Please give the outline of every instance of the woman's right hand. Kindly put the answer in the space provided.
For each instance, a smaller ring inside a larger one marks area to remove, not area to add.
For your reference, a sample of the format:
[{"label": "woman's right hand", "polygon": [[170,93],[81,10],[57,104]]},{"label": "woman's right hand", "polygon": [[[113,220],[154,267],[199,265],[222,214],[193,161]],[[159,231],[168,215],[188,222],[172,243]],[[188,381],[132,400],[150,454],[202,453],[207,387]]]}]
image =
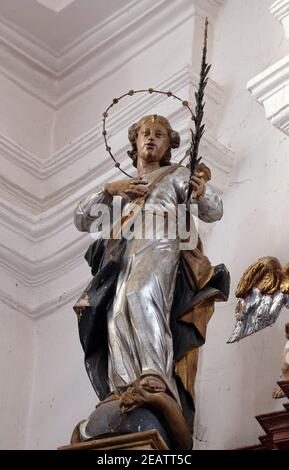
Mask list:
[{"label": "woman's right hand", "polygon": [[105,185],[105,189],[111,197],[117,195],[122,197],[128,201],[137,197],[144,196],[149,191],[145,188],[138,187],[141,185],[146,185],[149,183],[139,178],[133,178],[129,180],[121,180],[112,182]]}]

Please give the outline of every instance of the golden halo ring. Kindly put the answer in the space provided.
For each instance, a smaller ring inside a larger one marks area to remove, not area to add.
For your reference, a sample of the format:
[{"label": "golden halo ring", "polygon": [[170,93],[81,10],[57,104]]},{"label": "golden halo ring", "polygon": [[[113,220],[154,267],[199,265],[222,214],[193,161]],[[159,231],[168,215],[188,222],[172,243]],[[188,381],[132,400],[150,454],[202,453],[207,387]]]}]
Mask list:
[{"label": "golden halo ring", "polygon": [[[120,167],[120,163],[116,159],[111,150],[111,148],[108,143],[106,127],[106,120],[108,117],[109,112],[112,108],[114,106],[118,104],[120,100],[128,96],[133,96],[140,93],[147,93],[151,94],[156,93],[160,94],[165,95],[169,98],[175,99],[181,102],[184,107],[190,112],[192,121],[195,121],[195,116],[190,106],[189,105],[188,101],[182,99],[170,91],[166,91],[156,90],[152,88],[147,89],[137,90],[131,90],[117,98],[114,98],[112,102],[102,115],[103,119],[103,127],[102,134],[104,139],[106,151],[107,151],[114,162],[114,166],[119,169],[122,173],[131,178],[134,178]],[[186,155],[190,155],[190,150],[186,151]]]}]

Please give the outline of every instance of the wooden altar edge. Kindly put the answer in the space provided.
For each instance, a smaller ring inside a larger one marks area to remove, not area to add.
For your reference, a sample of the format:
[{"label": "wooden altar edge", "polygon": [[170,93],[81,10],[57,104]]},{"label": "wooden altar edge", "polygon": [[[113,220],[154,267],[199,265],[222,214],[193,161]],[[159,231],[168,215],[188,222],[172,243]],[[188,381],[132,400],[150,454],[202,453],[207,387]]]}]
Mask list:
[{"label": "wooden altar edge", "polygon": [[289,403],[284,403],[286,404],[283,404],[284,409],[288,412],[289,412]]},{"label": "wooden altar edge", "polygon": [[[259,437],[260,444],[256,445],[239,448],[233,450],[289,450],[289,403],[283,403],[283,410],[256,416],[255,418],[266,433],[267,434]],[[277,381],[278,384],[285,394],[288,399],[289,397],[289,381],[283,381]]]},{"label": "wooden altar edge", "polygon": [[97,439],[91,440],[84,442],[59,447],[57,450],[67,451],[68,450],[104,450],[108,451],[119,450],[168,450],[169,448],[157,430],[151,430],[147,431],[122,435],[118,435]]},{"label": "wooden altar edge", "polygon": [[278,412],[274,412],[256,416],[256,418],[258,422],[267,434],[272,434],[272,432],[276,430],[278,427],[286,425],[289,426],[289,415],[288,411],[282,411]]},{"label": "wooden altar edge", "polygon": [[254,445],[241,447],[239,448],[229,449],[229,451],[236,451],[240,452],[247,451],[259,451],[268,450],[261,444],[256,444]]},{"label": "wooden altar edge", "polygon": [[260,446],[261,450],[277,450],[272,440],[272,436],[269,435],[259,436]]},{"label": "wooden altar edge", "polygon": [[283,429],[281,427],[274,432],[273,437],[273,443],[275,447],[279,450],[289,450],[289,426],[284,426]]}]

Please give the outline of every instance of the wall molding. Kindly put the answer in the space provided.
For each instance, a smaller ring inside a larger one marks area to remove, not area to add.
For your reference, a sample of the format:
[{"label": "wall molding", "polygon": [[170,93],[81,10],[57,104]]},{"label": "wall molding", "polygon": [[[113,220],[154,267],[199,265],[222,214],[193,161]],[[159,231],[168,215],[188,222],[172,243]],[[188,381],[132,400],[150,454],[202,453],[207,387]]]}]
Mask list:
[{"label": "wall molding", "polygon": [[79,235],[68,245],[60,248],[48,255],[38,254],[34,247],[34,258],[22,253],[18,248],[9,247],[3,243],[0,244],[0,268],[23,286],[33,288],[43,286],[69,272],[83,263],[83,256],[89,244],[92,240],[83,234]]},{"label": "wall molding", "polygon": [[[0,272],[4,275],[0,295],[3,302],[34,320],[54,312],[62,305],[68,303],[81,292],[89,279],[61,295],[62,286],[69,285],[69,278],[74,283],[79,273],[82,279],[84,261],[83,255],[91,240],[88,235],[77,232],[73,225],[73,211],[78,201],[88,193],[97,189],[106,181],[120,175],[105,152],[102,135],[101,115],[98,124],[46,158],[28,151],[7,136],[0,134],[0,161],[8,172],[0,177],[0,227],[3,235],[0,245]],[[139,15],[140,2],[133,0],[122,12],[87,33],[57,55],[38,42],[33,43],[27,33],[24,38],[7,24],[0,23],[0,51],[5,51],[2,72],[32,94],[56,110],[67,101],[88,90],[90,86],[120,65],[120,50],[126,50],[121,60],[128,60],[131,53],[136,54],[153,41],[164,36],[190,18],[194,18],[196,23],[192,25],[192,47],[200,45],[202,18],[207,15],[214,17],[222,4],[222,0],[184,0],[182,10],[175,1],[158,0],[145,12]],[[229,184],[231,169],[235,163],[231,152],[219,143],[215,134],[217,110],[223,99],[223,89],[210,79],[206,92],[208,122],[201,150],[214,175],[214,187],[222,193]],[[108,122],[108,130],[113,137],[113,143],[118,160],[126,171],[131,172],[132,168],[126,153],[128,146],[123,144],[126,131],[130,124],[154,108],[161,114],[167,99],[154,93],[148,100],[146,95],[138,95],[120,107],[114,109]],[[187,100],[197,86],[199,77],[192,66],[185,65],[168,78],[156,85],[155,89],[170,90]],[[182,137],[182,146],[175,153],[175,159],[179,160],[187,147],[190,121],[190,115],[181,107],[165,112],[171,122],[179,131]],[[113,48],[109,58],[110,66],[102,71],[102,76],[95,73],[105,56]],[[156,31],[145,43],[142,38],[150,36],[145,32],[152,28]],[[131,11],[130,21],[127,16],[129,7]]]},{"label": "wall molding", "polygon": [[[0,162],[3,158],[8,177],[2,177],[2,187],[7,193],[36,214],[47,210],[55,205],[70,197],[71,193],[78,190],[79,184],[83,186],[88,183],[91,178],[103,178],[107,172],[113,169],[112,163],[105,151],[102,133],[101,115],[98,124],[46,159],[31,153],[4,135],[0,135]],[[114,108],[108,123],[110,135],[119,136],[122,131],[126,130],[131,123],[136,121],[140,115],[149,113],[152,108],[156,109],[168,100],[161,95],[153,94],[147,100],[147,95],[137,95],[135,99],[130,99],[122,109]],[[186,65],[175,72],[172,76],[156,85],[155,89],[168,90],[181,94],[185,99],[189,94],[189,90],[197,87],[198,75],[192,71],[191,67]],[[219,106],[223,99],[223,89],[216,83],[210,80],[206,91],[207,105],[214,109],[214,113],[216,116],[215,108]],[[75,176],[66,183],[56,186],[53,177],[63,171],[64,179],[69,168],[72,169],[81,163],[84,172],[77,171]],[[183,133],[189,125],[186,113],[180,105],[179,111],[171,113],[168,117],[174,125],[183,121],[182,129]],[[126,160],[126,152],[128,145],[122,146],[115,152],[120,161]],[[32,189],[23,186],[22,182],[27,180],[30,175],[36,179],[36,184],[31,185]],[[95,166],[93,153],[100,156],[99,161]],[[18,168],[22,169],[26,173],[19,175]]]},{"label": "wall molding", "polygon": [[281,21],[282,20],[288,15],[289,11],[289,1],[287,0],[277,0],[271,5],[270,10],[273,15],[279,20]]},{"label": "wall molding", "polygon": [[[78,201],[88,193],[97,190],[106,181],[117,177],[119,173],[104,150],[102,134],[102,127],[100,123],[45,160],[27,151],[5,136],[0,136],[0,159],[4,159],[5,166],[9,169],[8,163],[17,169],[21,168],[21,178],[26,175],[34,178],[38,184],[30,192],[21,186],[21,180],[16,182],[12,179],[13,173],[7,178],[1,177],[0,210],[0,225],[3,233],[10,232],[13,236],[7,236],[8,243],[0,245],[1,258],[0,267],[26,287],[40,287],[66,274],[83,262],[82,258],[89,239],[73,230],[73,212]],[[149,112],[152,107],[160,111],[167,99],[155,93],[148,101],[146,95],[138,95],[122,108],[116,108],[108,122],[108,131],[117,138],[116,155],[123,168],[128,172],[132,171],[131,163],[126,154],[128,146],[123,144],[123,134],[131,123]],[[207,130],[202,143],[202,152],[214,175],[214,187],[220,192],[224,191],[229,182],[231,169],[234,164],[234,158],[231,152],[218,142],[212,131],[214,124],[208,123]],[[185,66],[154,88],[165,90],[171,90],[187,98],[190,90],[197,86],[198,77],[189,66]],[[188,130],[191,122],[188,113],[181,106],[167,114],[173,126],[179,130],[182,138],[182,146],[174,154],[177,162],[182,156],[187,148]],[[212,109],[212,115],[217,115],[217,109],[223,98],[223,88],[210,80],[206,92],[208,109]],[[21,244],[17,240],[25,240],[25,254],[20,250]],[[106,155],[96,165],[94,155]],[[69,241],[63,240],[63,232],[69,234]],[[57,178],[58,186],[53,178]],[[42,195],[38,194],[41,187]],[[66,177],[67,183],[62,183]]]},{"label": "wall molding", "polygon": [[[106,181],[118,176],[118,170],[113,167],[109,159],[104,162],[102,162],[92,170],[88,171],[69,183],[61,193],[55,193],[50,195],[50,206],[46,209],[39,205],[39,201],[32,200],[28,202],[34,207],[38,209],[38,214],[32,214],[26,209],[15,205],[10,201],[6,202],[4,198],[0,196],[0,210],[2,219],[12,227],[19,230],[21,227],[21,233],[29,240],[36,242],[50,237],[55,230],[60,220],[66,224],[67,214],[70,218],[77,201],[88,192],[95,190]],[[206,149],[204,154],[208,163],[221,173],[228,175],[234,163],[234,158],[231,152],[210,135],[206,134],[202,147]],[[132,170],[131,164],[125,154],[126,147],[124,147],[118,160],[126,163],[121,166],[128,171]],[[175,153],[176,160],[180,159],[186,146],[185,142],[179,151]],[[23,193],[20,188],[14,189],[13,196],[23,197]],[[187,128],[183,127],[180,132],[182,136],[186,134]],[[223,188],[224,184],[216,184]],[[215,158],[211,157],[215,154]]]},{"label": "wall molding", "polygon": [[[276,127],[289,136],[289,55],[266,69],[248,82],[247,87],[253,96],[264,108],[266,118]],[[289,0],[279,0],[274,2],[270,9],[271,13],[283,24],[287,39],[289,39]]]},{"label": "wall molding", "polygon": [[[9,294],[5,291],[0,288],[0,302],[3,303],[13,310],[17,311],[17,313],[23,314],[32,320],[36,321],[41,319],[46,316],[55,313],[61,307],[70,303],[74,303],[88,284],[91,278],[87,277],[86,281],[83,281],[78,285],[57,296],[43,302],[33,305],[23,302],[15,301],[15,297]],[[73,314],[73,310],[71,313]]]},{"label": "wall molding", "polygon": [[[91,240],[87,234],[80,234],[73,226],[73,211],[81,196],[74,193],[74,187],[73,196],[67,204],[62,206],[56,205],[54,211],[46,214],[41,214],[30,219],[29,215],[23,211],[0,199],[0,211],[1,215],[0,224],[3,233],[8,230],[12,235],[5,238],[9,241],[0,245],[0,268],[26,287],[39,287],[44,286],[60,277],[68,275],[71,270],[76,268],[83,263],[83,255]],[[229,183],[231,170],[234,164],[234,157],[229,150],[224,151],[224,147],[207,135],[202,145],[202,155],[209,155],[205,160],[210,167],[214,176],[213,187],[220,193],[224,192]],[[26,246],[25,253],[23,253],[23,245],[17,243],[17,234],[19,240],[24,238],[29,242]],[[85,184],[80,190],[83,196],[92,190]],[[175,158],[178,160],[183,153]]]},{"label": "wall molding", "polygon": [[289,135],[289,55],[257,76],[248,83],[248,89],[257,101],[264,106],[265,113],[266,117],[274,126],[278,128],[286,134]]},{"label": "wall molding", "polygon": [[60,12],[73,3],[74,3],[75,0],[36,0],[38,3],[56,13],[58,13]]},{"label": "wall molding", "polygon": [[32,95],[54,109],[58,109],[81,94],[86,92],[93,86],[118,69],[126,62],[182,24],[189,18],[195,15],[208,16],[213,20],[222,4],[222,0],[183,0],[181,9],[176,1],[168,0],[157,0],[145,10],[141,2],[132,0],[128,5],[97,26],[91,29],[57,54],[39,41],[31,37],[28,33],[5,20],[0,22],[0,45],[2,49],[2,63],[0,69],[4,75]]}]

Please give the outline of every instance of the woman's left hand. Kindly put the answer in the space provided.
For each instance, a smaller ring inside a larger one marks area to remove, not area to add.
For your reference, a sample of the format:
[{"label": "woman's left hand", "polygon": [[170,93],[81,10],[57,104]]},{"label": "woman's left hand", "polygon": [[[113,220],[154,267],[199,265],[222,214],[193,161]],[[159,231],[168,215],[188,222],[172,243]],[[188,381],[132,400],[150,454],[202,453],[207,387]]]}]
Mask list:
[{"label": "woman's left hand", "polygon": [[192,189],[192,197],[196,199],[197,199],[205,194],[206,188],[205,182],[201,179],[195,176],[193,176],[190,181],[189,184]]}]

